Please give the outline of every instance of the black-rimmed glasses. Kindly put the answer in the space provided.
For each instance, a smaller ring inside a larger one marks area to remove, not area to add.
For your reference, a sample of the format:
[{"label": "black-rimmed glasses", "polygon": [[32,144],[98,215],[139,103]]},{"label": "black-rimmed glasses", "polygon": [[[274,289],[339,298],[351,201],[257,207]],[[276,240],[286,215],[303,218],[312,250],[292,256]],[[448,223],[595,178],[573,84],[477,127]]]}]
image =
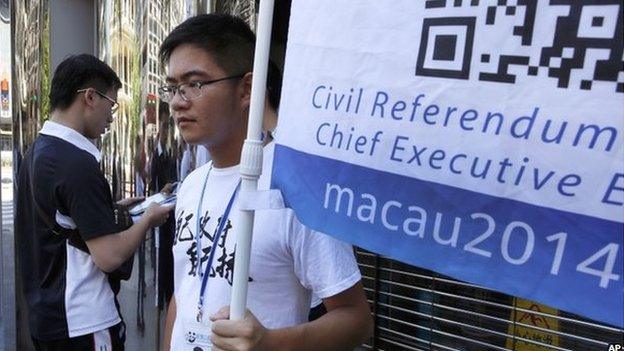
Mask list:
[{"label": "black-rimmed glasses", "polygon": [[162,86],[158,89],[159,97],[163,102],[171,103],[176,93],[179,92],[181,97],[184,101],[188,101],[200,98],[202,95],[202,87],[225,80],[237,79],[241,78],[246,74],[239,74],[241,75],[230,76],[218,79],[205,81],[197,81],[176,85],[168,85]]},{"label": "black-rimmed glasses", "polygon": [[96,89],[91,88],[87,88],[85,89],[80,89],[75,92],[80,93],[88,91],[86,90],[92,89],[97,94],[111,103],[111,113],[114,114],[118,109],[119,105],[117,101],[111,98],[105,94],[101,92]]}]

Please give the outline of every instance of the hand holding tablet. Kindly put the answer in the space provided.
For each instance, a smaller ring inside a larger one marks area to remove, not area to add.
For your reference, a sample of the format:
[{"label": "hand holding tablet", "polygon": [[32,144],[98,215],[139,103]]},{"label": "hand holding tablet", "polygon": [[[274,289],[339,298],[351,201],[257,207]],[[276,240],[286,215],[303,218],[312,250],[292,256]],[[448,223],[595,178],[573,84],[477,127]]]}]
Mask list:
[{"label": "hand holding tablet", "polygon": [[160,204],[158,205],[174,204],[177,198],[176,193],[178,183],[174,183],[172,189],[171,193],[167,193],[161,192],[148,197],[142,202],[129,209],[130,215],[134,217],[142,215],[149,206],[153,203]]}]

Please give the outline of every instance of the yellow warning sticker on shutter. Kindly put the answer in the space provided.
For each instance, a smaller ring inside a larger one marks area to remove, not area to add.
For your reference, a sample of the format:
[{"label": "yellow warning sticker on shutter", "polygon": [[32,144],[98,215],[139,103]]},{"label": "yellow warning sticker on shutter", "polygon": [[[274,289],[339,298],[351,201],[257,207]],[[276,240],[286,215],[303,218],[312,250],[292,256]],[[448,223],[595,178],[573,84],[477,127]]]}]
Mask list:
[{"label": "yellow warning sticker on shutter", "polygon": [[[516,307],[512,312],[510,320],[516,323],[509,323],[508,334],[517,336],[516,338],[508,337],[506,344],[507,348],[518,351],[549,351],[553,349],[536,343],[554,346],[559,346],[559,335],[547,331],[559,331],[559,324],[557,319],[543,315],[546,314],[557,316],[558,310],[531,301],[518,298],[514,298],[514,306]],[[530,342],[535,341],[535,343]]]}]

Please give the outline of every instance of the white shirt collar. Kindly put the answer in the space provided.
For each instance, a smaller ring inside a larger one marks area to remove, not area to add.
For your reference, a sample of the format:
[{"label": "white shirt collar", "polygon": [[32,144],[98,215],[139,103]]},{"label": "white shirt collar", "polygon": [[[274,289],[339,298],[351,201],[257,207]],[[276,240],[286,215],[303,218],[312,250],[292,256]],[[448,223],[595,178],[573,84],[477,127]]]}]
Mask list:
[{"label": "white shirt collar", "polygon": [[57,137],[72,144],[80,149],[88,152],[96,159],[98,163],[101,161],[101,153],[94,144],[94,143],[78,132],[73,129],[52,121],[46,121],[39,132],[41,134]]}]

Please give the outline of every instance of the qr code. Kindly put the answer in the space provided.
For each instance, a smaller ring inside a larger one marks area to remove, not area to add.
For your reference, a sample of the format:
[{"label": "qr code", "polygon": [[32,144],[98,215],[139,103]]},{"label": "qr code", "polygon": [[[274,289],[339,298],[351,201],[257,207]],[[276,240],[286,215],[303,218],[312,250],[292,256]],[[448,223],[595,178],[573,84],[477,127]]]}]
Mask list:
[{"label": "qr code", "polygon": [[425,0],[425,15],[416,68],[416,76],[437,77],[513,84],[522,81],[540,78],[551,79],[558,88],[590,90],[598,84],[609,84],[609,88],[619,93],[624,93],[624,70],[622,0]]}]

